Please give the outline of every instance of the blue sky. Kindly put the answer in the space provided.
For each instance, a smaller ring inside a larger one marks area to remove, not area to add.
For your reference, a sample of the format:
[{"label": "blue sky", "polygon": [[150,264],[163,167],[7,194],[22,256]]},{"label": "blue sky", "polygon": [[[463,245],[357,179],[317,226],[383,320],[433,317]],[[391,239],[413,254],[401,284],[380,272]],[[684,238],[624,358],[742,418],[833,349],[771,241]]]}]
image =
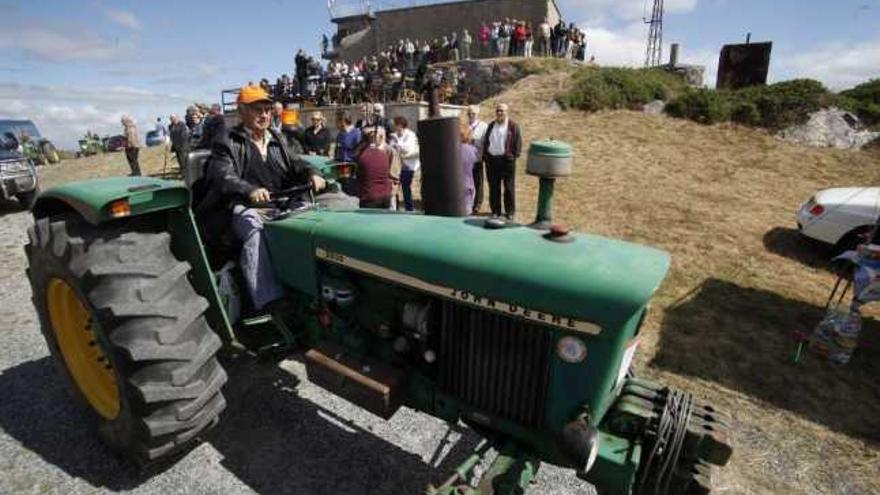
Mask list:
[{"label": "blue sky", "polygon": [[[321,33],[332,31],[325,0],[266,0],[259,2],[188,0],[169,1],[95,0],[73,1],[50,0],[30,1],[0,0],[0,117],[33,118],[44,133],[68,148],[88,129],[104,133],[118,132],[120,114],[132,113],[144,127],[160,116],[182,112],[191,101],[215,102],[221,90],[264,77],[292,71],[294,53],[299,46],[317,53]],[[682,62],[707,65],[707,81],[714,81],[718,52],[723,43],[740,42],[749,31],[754,41],[775,41],[770,78],[775,81],[798,77],[814,77],[839,90],[880,74],[880,0],[666,0],[665,41],[682,43]],[[638,65],[643,61],[646,29],[642,20],[645,0],[557,0],[566,19],[587,28],[590,53],[603,65]],[[380,8],[388,4],[407,5],[412,1],[373,1]]]}]

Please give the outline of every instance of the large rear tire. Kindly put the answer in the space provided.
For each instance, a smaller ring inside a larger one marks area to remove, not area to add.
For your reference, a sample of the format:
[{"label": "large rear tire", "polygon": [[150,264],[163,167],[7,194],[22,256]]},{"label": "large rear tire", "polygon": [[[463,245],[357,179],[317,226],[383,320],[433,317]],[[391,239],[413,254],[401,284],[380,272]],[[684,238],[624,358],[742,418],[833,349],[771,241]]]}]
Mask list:
[{"label": "large rear tire", "polygon": [[215,356],[221,345],[219,337],[210,329],[203,315],[209,304],[194,291],[187,277],[191,266],[176,259],[170,250],[170,236],[166,233],[132,232],[120,227],[92,227],[77,219],[43,218],[29,229],[29,243],[26,247],[33,298],[47,344],[72,392],[86,403],[97,421],[99,435],[113,449],[141,464],[184,450],[198,435],[216,424],[226,402],[220,390],[227,377]]}]

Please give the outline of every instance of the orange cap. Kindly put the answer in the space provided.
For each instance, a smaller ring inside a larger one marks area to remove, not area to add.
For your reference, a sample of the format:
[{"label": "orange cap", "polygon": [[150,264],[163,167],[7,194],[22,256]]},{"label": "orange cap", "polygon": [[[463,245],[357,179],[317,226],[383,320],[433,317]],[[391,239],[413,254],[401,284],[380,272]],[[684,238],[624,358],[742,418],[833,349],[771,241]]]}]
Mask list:
[{"label": "orange cap", "polygon": [[293,109],[283,109],[281,117],[281,121],[283,125],[295,125],[298,123],[299,119],[297,110]]},{"label": "orange cap", "polygon": [[239,104],[249,104],[261,101],[272,101],[269,95],[262,87],[254,85],[250,85],[248,86],[242,87],[238,95],[237,102]]}]

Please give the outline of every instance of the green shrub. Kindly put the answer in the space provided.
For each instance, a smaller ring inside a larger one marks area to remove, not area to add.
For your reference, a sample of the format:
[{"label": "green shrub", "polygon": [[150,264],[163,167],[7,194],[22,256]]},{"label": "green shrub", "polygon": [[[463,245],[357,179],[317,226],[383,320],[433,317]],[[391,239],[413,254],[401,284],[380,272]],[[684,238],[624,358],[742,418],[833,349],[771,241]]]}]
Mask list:
[{"label": "green shrub", "polygon": [[755,87],[733,93],[734,98],[738,97],[747,101],[752,101],[756,106],[760,115],[759,125],[772,129],[780,129],[805,123],[808,119],[810,114],[817,111],[828,104],[834,96],[818,81],[807,79],[797,79],[778,83],[764,87]]},{"label": "green shrub", "polygon": [[756,105],[752,102],[739,102],[734,105],[731,111],[731,120],[744,125],[755,126],[761,121],[761,115]]},{"label": "green shrub", "polygon": [[706,89],[693,89],[687,91],[668,103],[665,112],[674,117],[690,119],[705,124],[712,124],[729,120],[731,115],[729,103],[725,93]]},{"label": "green shrub", "polygon": [[682,77],[659,70],[615,68],[584,68],[576,76],[572,89],[558,98],[559,103],[565,107],[593,112],[605,109],[639,109],[645,104],[657,99],[666,100],[684,88],[685,84]]},{"label": "green shrub", "polygon": [[880,125],[880,79],[874,79],[867,82],[840,93],[844,108],[855,113],[866,126],[875,127]]}]

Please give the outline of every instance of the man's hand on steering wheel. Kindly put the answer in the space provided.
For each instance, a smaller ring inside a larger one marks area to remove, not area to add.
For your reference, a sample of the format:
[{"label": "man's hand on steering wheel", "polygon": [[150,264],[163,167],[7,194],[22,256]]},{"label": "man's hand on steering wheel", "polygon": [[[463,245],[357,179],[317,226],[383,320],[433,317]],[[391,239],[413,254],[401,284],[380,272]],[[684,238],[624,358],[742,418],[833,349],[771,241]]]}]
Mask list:
[{"label": "man's hand on steering wheel", "polygon": [[310,180],[312,184],[313,189],[316,193],[324,190],[327,186],[326,180],[319,175],[316,174],[311,176]]},{"label": "man's hand on steering wheel", "polygon": [[262,204],[267,203],[271,200],[271,196],[269,191],[265,188],[258,188],[249,193],[249,199],[252,204]]}]

